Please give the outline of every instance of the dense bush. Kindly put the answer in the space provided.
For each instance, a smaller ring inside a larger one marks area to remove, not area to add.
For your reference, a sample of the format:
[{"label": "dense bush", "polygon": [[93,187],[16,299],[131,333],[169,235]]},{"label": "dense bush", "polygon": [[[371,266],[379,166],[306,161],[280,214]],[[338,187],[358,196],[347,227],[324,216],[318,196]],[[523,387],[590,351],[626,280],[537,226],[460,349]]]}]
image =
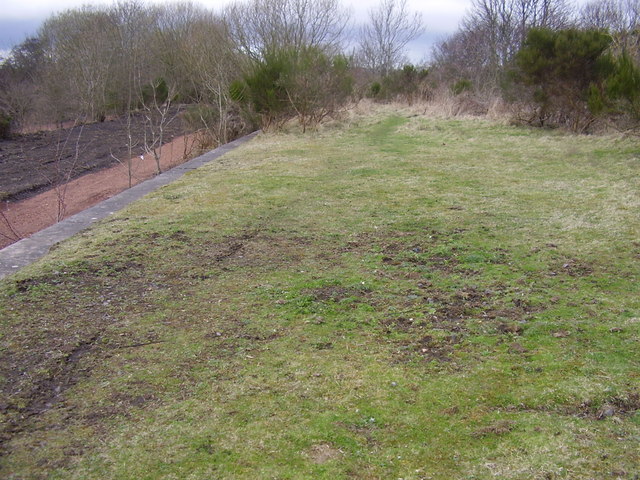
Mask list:
[{"label": "dense bush", "polygon": [[253,112],[261,116],[263,129],[274,125],[278,125],[290,118],[297,117],[305,130],[308,125],[317,123],[327,116],[333,114],[348,101],[354,86],[347,59],[340,55],[331,57],[316,47],[306,47],[298,50],[290,49],[283,49],[265,54],[263,59],[255,63],[249,73],[244,76],[242,81],[232,82],[230,90],[231,98],[241,104],[249,106]]},{"label": "dense bush", "polygon": [[288,98],[302,126],[304,131],[308,125],[316,125],[325,117],[333,115],[347,103],[353,91],[353,79],[350,72],[349,63],[346,57],[339,55],[331,57],[317,48],[303,48],[296,57],[295,67],[285,79]]},{"label": "dense bush", "polygon": [[0,139],[5,139],[10,137],[11,133],[11,118],[4,114],[0,113]]},{"label": "dense bush", "polygon": [[220,122],[220,110],[213,106],[204,104],[195,104],[188,106],[182,115],[183,123],[188,131],[197,131],[203,129],[211,129]]},{"label": "dense bush", "polygon": [[230,91],[232,99],[250,107],[252,111],[261,116],[263,128],[267,128],[274,123],[279,123],[293,116],[293,110],[287,97],[286,80],[293,70],[295,61],[294,52],[286,50],[266,53],[264,58],[256,62],[249,72],[243,76],[243,80],[232,83]]},{"label": "dense bush", "polygon": [[532,99],[538,106],[538,119],[541,124],[549,123],[564,124],[576,131],[584,131],[593,123],[594,117],[601,110],[598,99],[605,88],[605,81],[614,69],[613,57],[606,53],[612,39],[605,31],[570,29],[556,31],[548,29],[540,28],[529,32],[522,47],[516,56],[520,82],[532,87]]},{"label": "dense bush", "polygon": [[452,87],[452,91],[455,95],[459,95],[463,93],[463,92],[470,91],[473,89],[473,85],[471,81],[467,79],[461,79],[454,83]]},{"label": "dense bush", "polygon": [[405,101],[410,104],[417,100],[425,100],[430,89],[425,88],[425,83],[430,71],[419,68],[411,64],[407,64],[403,68],[390,71],[387,75],[383,76],[380,80],[374,81],[369,88],[369,97],[379,101]]},{"label": "dense bush", "polygon": [[380,98],[381,96],[382,86],[380,82],[376,81],[370,85],[368,92],[368,96],[372,98]]},{"label": "dense bush", "polygon": [[608,97],[609,109],[615,112],[621,112],[627,114],[635,121],[640,121],[640,70],[633,63],[630,57],[624,52],[622,56],[616,59],[613,72],[606,81],[606,93]]},{"label": "dense bush", "polygon": [[531,87],[531,99],[537,105],[536,116],[539,124],[564,125],[576,131],[586,131],[600,115],[624,116],[636,120],[640,119],[640,73],[631,60],[624,52],[618,59],[610,53],[611,37],[606,31],[570,29],[555,31],[547,29],[532,29],[516,57],[518,69],[517,77],[522,83]]},{"label": "dense bush", "polygon": [[143,105],[163,105],[169,98],[169,88],[165,79],[160,77],[142,86],[140,94]]}]

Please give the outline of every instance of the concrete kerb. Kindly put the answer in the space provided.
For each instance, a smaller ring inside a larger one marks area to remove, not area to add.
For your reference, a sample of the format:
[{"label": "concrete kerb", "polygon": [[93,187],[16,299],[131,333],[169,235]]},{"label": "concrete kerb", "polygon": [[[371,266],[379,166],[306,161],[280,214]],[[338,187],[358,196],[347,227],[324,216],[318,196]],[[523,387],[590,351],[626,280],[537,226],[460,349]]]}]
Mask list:
[{"label": "concrete kerb", "polygon": [[122,192],[100,203],[32,235],[0,250],[0,279],[12,274],[46,255],[52,246],[84,230],[96,222],[107,217],[146,195],[178,179],[188,172],[196,169],[220,157],[255,137],[259,132],[253,132],[193,159]]}]

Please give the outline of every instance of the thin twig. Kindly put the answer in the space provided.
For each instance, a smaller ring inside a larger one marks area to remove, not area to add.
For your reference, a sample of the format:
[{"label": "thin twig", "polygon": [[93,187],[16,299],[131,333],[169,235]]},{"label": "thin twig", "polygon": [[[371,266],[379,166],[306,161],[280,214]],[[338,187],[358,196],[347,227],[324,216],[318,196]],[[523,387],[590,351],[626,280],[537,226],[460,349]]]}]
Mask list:
[{"label": "thin twig", "polygon": [[8,239],[11,241],[17,241],[22,239],[23,238],[15,229],[12,224],[6,216],[4,212],[0,210],[0,217],[9,230],[9,232],[14,236],[12,237],[11,237],[1,232],[0,233],[3,237]]}]

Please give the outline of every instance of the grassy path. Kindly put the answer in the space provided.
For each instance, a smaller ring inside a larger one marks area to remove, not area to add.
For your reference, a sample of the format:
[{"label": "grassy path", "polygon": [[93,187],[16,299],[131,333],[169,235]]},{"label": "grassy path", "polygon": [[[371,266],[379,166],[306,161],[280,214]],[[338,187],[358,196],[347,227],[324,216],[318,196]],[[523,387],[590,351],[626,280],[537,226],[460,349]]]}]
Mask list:
[{"label": "grassy path", "polygon": [[1,478],[154,479],[296,478],[428,479],[636,478],[640,461],[640,159],[637,142],[609,137],[581,137],[495,125],[477,120],[435,120],[400,112],[378,112],[304,136],[293,133],[262,136],[224,158],[157,192],[92,230],[60,245],[47,259],[0,283]]}]

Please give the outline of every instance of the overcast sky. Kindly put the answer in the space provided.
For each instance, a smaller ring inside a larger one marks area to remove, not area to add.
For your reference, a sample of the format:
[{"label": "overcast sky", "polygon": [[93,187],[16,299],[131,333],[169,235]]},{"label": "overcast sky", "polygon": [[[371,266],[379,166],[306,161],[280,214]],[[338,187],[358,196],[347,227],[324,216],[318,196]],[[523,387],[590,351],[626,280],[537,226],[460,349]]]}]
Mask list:
[{"label": "overcast sky", "polygon": [[[42,22],[52,14],[85,4],[100,5],[110,5],[113,0],[2,0],[2,5],[0,9],[0,51],[5,53],[13,46],[23,41],[26,37],[35,33]],[[434,43],[455,31],[459,22],[471,4],[471,0],[408,0],[408,4],[411,10],[421,12],[423,16],[425,31],[421,38],[411,44],[408,53],[411,61],[415,63],[419,62],[428,56]],[[342,4],[351,10],[353,19],[357,22],[362,22],[366,21],[368,10],[377,4],[379,0],[365,0],[355,1],[343,0]],[[214,10],[218,10],[232,0],[193,0],[193,2]],[[149,3],[169,3],[171,0],[161,0]]]}]

